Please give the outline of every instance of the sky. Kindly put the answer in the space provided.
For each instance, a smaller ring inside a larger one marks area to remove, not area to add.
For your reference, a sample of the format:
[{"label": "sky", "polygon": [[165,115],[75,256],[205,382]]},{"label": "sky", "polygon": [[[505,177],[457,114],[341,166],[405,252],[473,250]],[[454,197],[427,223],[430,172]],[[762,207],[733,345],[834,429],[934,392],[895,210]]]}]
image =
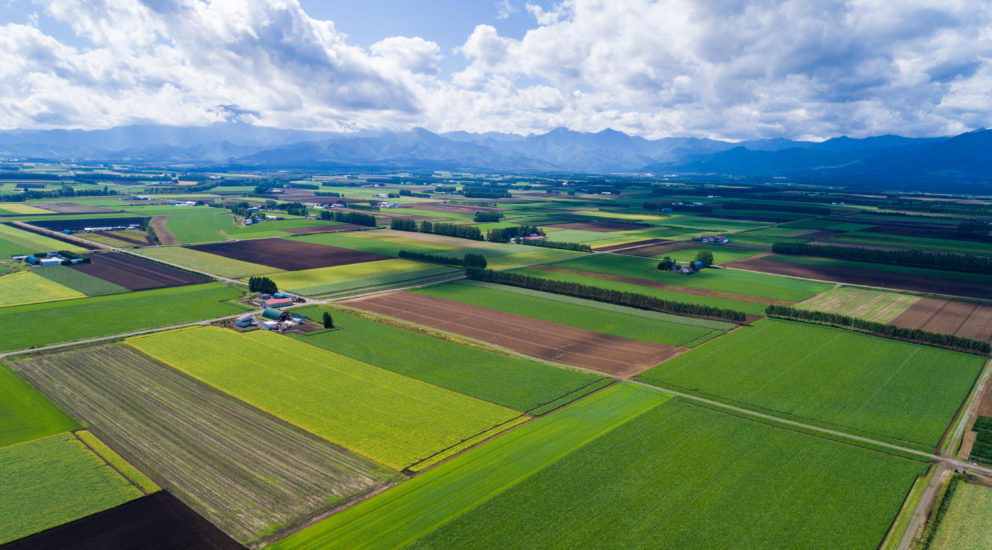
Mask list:
[{"label": "sky", "polygon": [[0,128],[103,128],[131,124],[203,125],[219,122],[243,122],[272,127],[340,131],[423,128],[433,131],[541,133],[560,127],[591,133],[609,128],[652,139],[673,136],[725,139],[862,137],[890,133],[917,137],[955,134],[992,125],[992,2],[983,0],[371,0],[0,0]]}]

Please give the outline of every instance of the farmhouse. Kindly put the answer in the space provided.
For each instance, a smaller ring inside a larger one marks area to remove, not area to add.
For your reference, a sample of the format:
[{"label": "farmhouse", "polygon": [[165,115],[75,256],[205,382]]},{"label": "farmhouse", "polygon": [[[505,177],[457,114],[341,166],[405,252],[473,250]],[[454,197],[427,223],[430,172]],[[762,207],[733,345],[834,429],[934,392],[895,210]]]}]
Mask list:
[{"label": "farmhouse", "polygon": [[728,237],[720,235],[703,235],[694,240],[702,242],[717,244],[725,244],[730,242],[730,239]]}]

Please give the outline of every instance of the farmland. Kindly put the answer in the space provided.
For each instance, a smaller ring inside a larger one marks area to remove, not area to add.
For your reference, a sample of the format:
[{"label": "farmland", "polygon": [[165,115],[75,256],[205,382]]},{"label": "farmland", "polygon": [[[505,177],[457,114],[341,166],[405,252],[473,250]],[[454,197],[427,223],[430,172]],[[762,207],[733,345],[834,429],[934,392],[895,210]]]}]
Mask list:
[{"label": "farmland", "polygon": [[4,466],[0,471],[0,506],[4,520],[0,525],[0,544],[118,505],[141,496],[141,492],[91,452],[69,432],[0,448],[0,461]]},{"label": "farmland", "polygon": [[65,250],[76,252],[86,251],[81,247],[69,244],[64,242],[16,228],[0,222],[0,257],[22,254],[30,254],[35,252]]},{"label": "farmland", "polygon": [[460,271],[451,268],[407,260],[397,259],[384,260],[291,272],[276,273],[269,276],[280,288],[309,296],[317,296],[361,288],[364,289],[434,278],[455,274]]},{"label": "farmland", "polygon": [[66,266],[52,266],[34,270],[34,273],[54,282],[65,286],[92,297],[127,292],[127,288],[70,268]]},{"label": "farmland", "polygon": [[[599,379],[592,375],[493,353],[362,317],[342,310],[331,310],[337,330],[317,332],[297,337],[303,341],[355,359],[470,396],[520,411],[526,412],[581,390]],[[320,321],[324,309],[312,306],[294,311]]]},{"label": "farmland", "polygon": [[650,383],[802,421],[840,429],[923,449],[935,449],[972,386],[983,363],[980,357],[925,346],[878,338],[840,329],[770,319],[766,319],[735,331],[642,374],[640,378]]},{"label": "farmland", "polygon": [[[266,332],[236,333],[212,326],[131,338],[128,343],[145,353],[219,389],[306,430],[396,469],[402,469],[442,452],[466,439],[517,418],[516,411],[471,398],[291,339]],[[292,369],[281,368],[286,361],[291,361]]]},{"label": "farmland", "polygon": [[992,488],[978,484],[958,482],[948,507],[941,519],[929,548],[934,550],[977,549],[992,547]]},{"label": "farmland", "polygon": [[[215,283],[207,284],[130,293],[0,308],[0,331],[5,335],[0,345],[0,351],[10,350],[129,332],[144,329],[235,314],[244,311],[243,307],[227,302],[242,296],[240,291]],[[59,331],[49,330],[58,325]]]},{"label": "farmland", "polygon": [[232,259],[221,256],[183,247],[171,246],[163,246],[143,249],[140,254],[156,259],[184,266],[195,270],[235,279],[246,278],[250,276],[263,275],[279,272],[277,268]]},{"label": "farmland", "polygon": [[347,305],[484,341],[532,356],[621,376],[630,376],[677,355],[685,350],[674,346],[638,341],[577,328],[496,310],[408,292],[374,296],[348,301]]},{"label": "farmland", "polygon": [[109,345],[37,356],[12,363],[12,367],[43,390],[64,409],[85,422],[130,461],[240,541],[250,542],[326,511],[329,507],[389,483],[397,474],[279,420],[148,357],[125,345]]},{"label": "farmland", "polygon": [[681,346],[699,340],[706,340],[723,332],[693,323],[681,323],[682,317],[668,316],[671,321],[665,322],[660,319],[628,315],[615,311],[601,311],[589,316],[589,306],[582,302],[572,303],[548,298],[549,294],[514,292],[514,288],[467,281],[458,281],[412,291],[417,293],[492,309],[626,338],[675,346]]},{"label": "farmland", "polygon": [[209,253],[245,262],[256,263],[288,271],[303,270],[324,267],[331,267],[387,259],[389,257],[383,255],[309,243],[294,240],[274,239],[253,240],[190,246],[191,249]]},{"label": "farmland", "polygon": [[[417,541],[411,548],[441,548],[558,547],[599,546],[665,548],[877,548],[915,478],[927,470],[924,464],[751,422],[672,400],[632,419]],[[545,505],[523,508],[539,500]],[[550,494],[558,496],[551,501],[541,497]],[[707,457],[697,461],[686,457]]]},{"label": "farmland", "polygon": [[[22,271],[0,276],[0,307],[41,302],[53,301],[84,297],[84,294],[73,289],[54,282],[31,271]],[[54,269],[52,268],[38,268],[42,269]]]},{"label": "farmland", "polygon": [[[400,250],[429,253],[447,250],[458,250],[470,243],[477,242],[427,234],[413,233],[385,230],[375,231],[365,231],[342,234],[333,234],[325,233],[295,237],[291,240],[310,243],[351,249],[394,257],[398,255]],[[420,238],[422,236],[439,238],[428,240]],[[453,244],[449,241],[460,241]],[[484,245],[490,243],[478,243]]]},{"label": "farmland", "polygon": [[883,323],[889,323],[912,306],[920,299],[916,296],[852,287],[839,287],[828,291],[796,305],[797,308],[841,314]]},{"label": "farmland", "polygon": [[116,253],[96,253],[90,255],[91,262],[71,265],[70,268],[131,290],[145,290],[206,283],[210,281],[210,278],[126,254]]},{"label": "farmland", "polygon": [[891,321],[895,325],[908,328],[917,328],[931,332],[943,333],[981,340],[992,340],[992,306],[982,303],[926,297],[922,297]]},{"label": "farmland", "polygon": [[220,212],[211,211],[205,212],[189,213],[170,215],[166,224],[169,231],[183,244],[220,241],[226,240],[221,231],[231,230],[235,228],[231,214],[227,212]]},{"label": "farmland", "polygon": [[55,407],[41,394],[18,377],[4,366],[0,365],[0,448],[10,445],[61,433],[79,427],[78,423]]},{"label": "farmland", "polygon": [[[400,548],[523,480],[576,449],[623,423],[664,402],[666,395],[628,385],[619,385],[608,388],[554,414],[527,424],[406,482],[376,498],[364,502],[279,542],[275,547],[282,549],[347,548]],[[419,521],[408,521],[415,514]]]}]

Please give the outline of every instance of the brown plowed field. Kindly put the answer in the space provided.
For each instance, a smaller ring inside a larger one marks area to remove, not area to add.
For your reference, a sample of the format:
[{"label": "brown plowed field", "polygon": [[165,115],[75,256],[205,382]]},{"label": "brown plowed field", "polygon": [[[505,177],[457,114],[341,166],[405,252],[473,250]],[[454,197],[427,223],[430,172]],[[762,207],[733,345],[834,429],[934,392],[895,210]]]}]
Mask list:
[{"label": "brown plowed field", "polygon": [[667,243],[670,243],[671,241],[663,239],[652,238],[643,240],[628,242],[629,243],[611,245],[605,246],[593,247],[594,251],[605,252],[633,247],[647,247],[647,245]]},{"label": "brown plowed field", "polygon": [[930,332],[949,334],[980,340],[992,341],[992,305],[925,297],[920,299],[891,322],[898,326],[908,328],[917,328]]},{"label": "brown plowed field", "polygon": [[657,255],[669,253],[688,248],[692,248],[700,245],[700,243],[694,242],[673,242],[669,242],[656,245],[643,247],[623,252],[623,254],[642,257],[652,257]]},{"label": "brown plowed field", "polygon": [[684,352],[684,348],[632,340],[491,309],[413,293],[399,292],[347,301],[347,305],[484,341],[532,356],[595,370],[623,377],[630,377]]},{"label": "brown plowed field", "polygon": [[102,550],[116,548],[140,548],[144,550],[203,549],[236,550],[245,548],[166,491],[160,491],[153,494],[13,542],[4,546],[4,550],[66,549],[79,550]]},{"label": "brown plowed field", "polygon": [[763,257],[754,257],[723,264],[727,267],[780,275],[829,281],[855,285],[871,286],[903,290],[986,299],[992,298],[992,285],[980,282],[940,279],[888,271],[824,265],[805,265],[774,261]]},{"label": "brown plowed field", "polygon": [[386,259],[391,257],[378,254],[310,243],[275,238],[239,241],[188,246],[188,248],[246,262],[259,264],[289,271],[353,264]]},{"label": "brown plowed field", "polygon": [[441,204],[417,204],[412,206],[418,210],[422,210],[440,212],[448,212],[453,213],[474,215],[476,211],[489,212],[497,212],[505,210],[500,208],[463,205]]},{"label": "brown plowed field", "polygon": [[267,542],[359,496],[386,486],[396,477],[379,465],[268,414],[157,361],[122,343],[35,356],[10,363],[12,368],[72,416],[83,421],[102,441],[168,491],[240,542],[254,544]]},{"label": "brown plowed field", "polygon": [[176,269],[171,267],[128,255],[116,253],[99,253],[90,255],[91,263],[77,264],[69,266],[70,268],[122,286],[130,290],[144,290],[204,283],[212,280],[205,276]]},{"label": "brown plowed field", "polygon": [[649,228],[649,225],[631,223],[604,221],[594,221],[590,222],[578,222],[557,224],[546,226],[552,228],[561,229],[582,230],[586,231],[599,232],[632,231]]},{"label": "brown plowed field", "polygon": [[150,221],[149,225],[155,232],[161,245],[172,245],[181,244],[180,241],[167,226],[168,216],[157,216]]}]

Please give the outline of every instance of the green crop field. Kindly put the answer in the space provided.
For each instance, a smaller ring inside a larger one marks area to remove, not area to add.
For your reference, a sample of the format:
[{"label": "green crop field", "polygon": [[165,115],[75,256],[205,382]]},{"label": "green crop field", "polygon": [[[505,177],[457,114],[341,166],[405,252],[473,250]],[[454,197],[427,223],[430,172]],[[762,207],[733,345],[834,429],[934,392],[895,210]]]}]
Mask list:
[{"label": "green crop field", "polygon": [[65,266],[52,266],[43,268],[34,269],[33,273],[77,291],[88,296],[100,296],[128,292],[127,288]]},{"label": "green crop field", "polygon": [[267,331],[258,331],[242,334],[216,327],[201,327],[132,338],[127,341],[130,345],[186,373],[304,429],[399,470],[440,453],[466,439],[518,417],[518,412],[459,394]]},{"label": "green crop field", "polygon": [[265,234],[267,239],[268,236],[281,236],[294,235],[286,230],[308,227],[324,227],[328,226],[339,225],[337,222],[322,220],[310,220],[302,218],[290,219],[265,221],[246,226],[237,226],[224,232],[237,239],[249,239],[258,238],[257,234]]},{"label": "green crop field", "polygon": [[957,484],[948,508],[942,518],[929,548],[934,550],[984,549],[992,548],[992,488],[977,484],[961,482]]},{"label": "green crop field", "polygon": [[453,257],[460,257],[469,252],[486,257],[489,269],[501,269],[560,260],[586,255],[586,253],[548,248],[534,247],[525,245],[507,244],[497,244],[492,246],[447,252],[436,252],[436,254]]},{"label": "green crop field", "polygon": [[0,544],[110,508],[142,496],[141,492],[90,451],[69,432],[0,449],[0,517]]},{"label": "green crop field", "polygon": [[837,237],[831,240],[859,245],[882,246],[916,249],[943,252],[950,252],[962,254],[992,255],[992,247],[987,243],[979,241],[942,239],[934,238],[924,238],[917,236],[907,236],[873,233],[867,232],[851,232]]},{"label": "green crop field", "polygon": [[874,337],[841,329],[770,319],[764,319],[706,344],[641,374],[640,378],[647,382],[805,422],[844,430],[922,449],[935,448],[970,390],[983,363],[982,357],[937,348]]},{"label": "green crop field", "polygon": [[959,272],[944,270],[912,267],[899,265],[841,260],[825,258],[803,256],[777,255],[772,254],[763,258],[772,261],[804,265],[838,267],[852,269],[862,269],[905,274],[945,280],[976,282],[992,284],[992,275],[980,273]]},{"label": "green crop field", "polygon": [[211,208],[211,211],[188,213],[179,213],[172,211],[166,224],[167,228],[172,232],[181,243],[185,244],[220,241],[226,240],[220,231],[234,230],[235,226],[231,214],[226,211],[217,211]]},{"label": "green crop field", "polygon": [[158,485],[135,467],[124,459],[88,430],[79,430],[74,432],[75,436],[101,458],[109,464],[123,476],[142,491],[149,494],[161,490]]},{"label": "green crop field", "polygon": [[77,423],[50,403],[46,398],[4,366],[0,365],[0,447],[6,446],[56,434],[77,428]]},{"label": "green crop field", "polygon": [[588,306],[543,298],[533,294],[527,295],[501,289],[514,287],[482,286],[469,282],[458,281],[450,283],[413,290],[418,293],[489,308],[627,338],[676,346],[713,337],[723,332],[691,324],[683,324],[601,310],[591,314]]},{"label": "green crop field", "polygon": [[[318,332],[296,337],[305,342],[414,378],[467,395],[520,411],[529,411],[600,380],[597,376],[489,352],[369,319],[339,310],[331,310],[335,325],[340,330]],[[320,321],[325,308],[311,306],[293,311]]]},{"label": "green crop field", "polygon": [[[375,498],[368,500],[312,526],[276,544],[275,548],[288,549],[347,548],[395,548],[402,547],[509,488],[619,425],[665,402],[667,395],[627,384],[612,386],[560,411],[520,427],[483,446],[478,447],[414,478]],[[532,503],[524,509],[530,514],[534,507]]]},{"label": "green crop field", "polygon": [[657,260],[611,254],[598,254],[555,264],[557,267],[644,279],[665,284],[741,294],[779,300],[795,302],[804,300],[831,288],[832,285],[759,273],[725,269],[707,269],[691,275],[686,275],[657,270]]},{"label": "green crop field", "polygon": [[919,300],[918,296],[850,287],[839,287],[828,291],[796,305],[795,308],[835,313],[883,323],[889,323]]},{"label": "green crop field", "polygon": [[0,334],[5,335],[0,342],[0,351],[11,350],[84,339],[236,314],[246,309],[242,306],[227,302],[241,296],[241,291],[216,283],[159,289],[123,294],[0,308]]},{"label": "green crop field", "polygon": [[363,288],[406,281],[440,276],[457,273],[458,269],[400,259],[390,259],[330,267],[278,273],[269,276],[281,289],[309,296],[332,293],[357,288]]},{"label": "green crop field", "polygon": [[747,302],[739,300],[686,293],[679,287],[674,286],[663,289],[627,282],[608,280],[596,277],[594,273],[583,274],[546,271],[532,268],[515,269],[513,273],[554,280],[579,283],[584,285],[643,294],[666,300],[704,305],[722,308],[727,308],[751,314],[762,314],[766,306],[766,303]]},{"label": "green crop field", "polygon": [[157,259],[225,277],[240,279],[252,276],[272,274],[281,271],[277,268],[231,259],[218,255],[176,246],[164,246],[141,249],[140,254]]},{"label": "green crop field", "polygon": [[732,548],[877,549],[915,479],[927,470],[925,464],[737,418],[675,400],[663,404],[601,436],[520,483],[419,539],[411,548],[571,548],[608,546],[618,548]]},{"label": "green crop field", "polygon": [[655,260],[668,256],[680,262],[685,262],[694,261],[698,253],[704,251],[712,252],[715,264],[719,264],[751,257],[762,252],[761,250],[757,250],[740,248],[735,248],[716,245],[712,246],[704,246],[688,248],[666,253],[662,253],[654,256]]},{"label": "green crop field", "polygon": [[66,250],[73,252],[85,252],[82,248],[75,245],[36,234],[0,223],[0,257],[41,252]]},{"label": "green crop field", "polygon": [[[83,293],[57,283],[30,271],[21,271],[0,277],[0,307],[1,307],[86,297]],[[39,268],[39,270],[50,269],[56,269],[54,267]]]}]

